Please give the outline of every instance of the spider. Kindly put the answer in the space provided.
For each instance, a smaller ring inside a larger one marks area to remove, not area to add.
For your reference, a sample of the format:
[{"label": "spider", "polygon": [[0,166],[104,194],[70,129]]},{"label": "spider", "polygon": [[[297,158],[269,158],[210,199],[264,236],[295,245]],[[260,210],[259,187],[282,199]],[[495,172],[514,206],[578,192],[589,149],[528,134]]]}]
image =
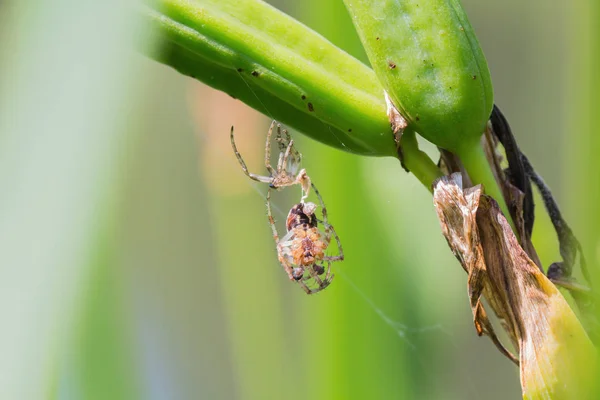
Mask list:
[{"label": "spider", "polygon": [[[270,199],[271,189],[268,190],[266,202],[269,222],[271,226],[278,253],[278,260],[291,280],[297,281],[307,294],[314,294],[326,288],[331,282],[334,276],[331,272],[331,262],[342,261],[344,257],[341,242],[332,225],[328,223],[326,208],[322,198],[315,185],[311,182],[311,187],[318,198],[322,211],[323,221],[319,220],[315,214],[317,204],[310,202],[301,202],[295,205],[290,209],[286,221],[287,233],[280,240],[271,210],[271,204]],[[324,254],[331,241],[332,237],[336,240],[340,255],[334,256],[328,256]],[[317,227],[320,222],[324,228],[323,232]]]},{"label": "spider", "polygon": [[[245,163],[236,147],[234,139],[234,128],[232,125],[230,136],[232,146],[235,154],[245,174],[250,178],[256,181],[261,182],[268,183],[271,188],[276,190],[297,184],[301,186],[302,190],[302,194],[301,203],[308,197],[311,181],[304,168],[300,169],[302,157],[294,146],[294,142],[291,138],[289,132],[285,129],[282,130],[281,125],[277,121],[273,121],[270,126],[267,135],[265,149],[265,164],[270,176],[262,176],[249,172]],[[271,152],[271,137],[275,127],[277,128],[276,141],[278,143],[279,151],[277,166],[275,169],[271,166],[270,160]],[[282,132],[285,137],[282,137]]]}]

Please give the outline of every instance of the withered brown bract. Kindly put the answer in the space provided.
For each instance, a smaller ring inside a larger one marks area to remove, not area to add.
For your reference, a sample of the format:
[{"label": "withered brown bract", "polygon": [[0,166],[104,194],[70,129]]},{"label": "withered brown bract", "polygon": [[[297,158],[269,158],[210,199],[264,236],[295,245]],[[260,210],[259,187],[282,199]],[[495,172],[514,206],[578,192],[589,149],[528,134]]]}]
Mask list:
[{"label": "withered brown bract", "polygon": [[503,354],[515,362],[519,362],[499,341],[481,303],[482,295],[498,317],[519,355],[522,388],[524,398],[557,399],[580,399],[587,398],[589,386],[593,379],[590,372],[597,359],[596,349],[562,295],[521,247],[510,226],[493,199],[483,194],[480,186],[463,189],[461,174],[455,173],[448,177],[441,177],[434,185],[434,202],[443,232],[451,249],[468,274],[468,292],[477,334],[487,334]]}]

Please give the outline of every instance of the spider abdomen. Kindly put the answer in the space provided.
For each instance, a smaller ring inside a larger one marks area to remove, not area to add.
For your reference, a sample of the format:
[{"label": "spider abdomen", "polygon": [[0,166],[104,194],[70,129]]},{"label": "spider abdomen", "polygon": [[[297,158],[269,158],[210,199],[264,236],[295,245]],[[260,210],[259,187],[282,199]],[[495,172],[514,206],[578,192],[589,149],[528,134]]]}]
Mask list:
[{"label": "spider abdomen", "polygon": [[295,235],[292,246],[292,256],[294,264],[302,266],[309,266],[321,260],[324,256],[324,249],[327,247],[321,238],[321,234],[317,228],[311,228],[305,229],[301,226],[295,228]]}]

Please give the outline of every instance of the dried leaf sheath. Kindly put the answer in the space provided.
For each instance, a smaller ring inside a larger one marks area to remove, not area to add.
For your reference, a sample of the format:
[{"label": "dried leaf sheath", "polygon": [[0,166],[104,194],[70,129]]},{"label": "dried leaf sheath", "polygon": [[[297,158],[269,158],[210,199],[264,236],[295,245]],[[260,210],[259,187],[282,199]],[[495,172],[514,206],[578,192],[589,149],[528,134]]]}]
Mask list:
[{"label": "dried leaf sheath", "polygon": [[479,334],[486,333],[498,344],[492,328],[486,328],[489,324],[480,301],[483,295],[502,322],[505,329],[519,352],[521,379],[524,398],[541,399],[585,399],[587,395],[597,357],[595,349],[575,315],[558,290],[546,277],[520,246],[512,230],[493,199],[482,194],[479,186],[463,190],[460,173],[439,179],[434,186],[434,201],[443,232],[451,248],[469,275],[468,290],[476,328]]},{"label": "dried leaf sheath", "polygon": [[[492,295],[491,288],[482,284],[482,279],[484,279],[486,266],[476,224],[476,214],[481,196],[480,186],[462,190],[462,179],[460,173],[454,173],[451,178],[443,177],[434,184],[434,204],[440,220],[442,231],[448,242],[449,246],[469,276],[468,283],[469,297],[473,314],[475,327],[479,335],[486,334],[504,355],[518,364],[517,358],[508,351],[500,342],[496,335],[480,300],[482,293],[504,325],[508,323],[504,319],[508,317],[502,310],[501,304],[496,297]],[[515,348],[518,348],[517,337],[511,334],[511,330],[507,330]]]}]

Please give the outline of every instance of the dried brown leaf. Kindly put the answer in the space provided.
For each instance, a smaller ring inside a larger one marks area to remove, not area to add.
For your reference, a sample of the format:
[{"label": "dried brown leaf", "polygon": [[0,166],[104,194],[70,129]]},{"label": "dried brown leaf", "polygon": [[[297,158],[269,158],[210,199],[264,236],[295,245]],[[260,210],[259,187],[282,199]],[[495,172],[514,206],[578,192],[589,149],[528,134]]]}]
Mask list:
[{"label": "dried brown leaf", "polygon": [[[507,314],[489,286],[484,284],[487,276],[485,261],[477,227],[476,215],[481,195],[481,186],[476,186],[463,191],[462,186],[462,177],[458,172],[448,177],[443,177],[434,184],[434,203],[440,220],[442,231],[447,240],[450,247],[468,275],[468,292],[474,319],[474,324],[479,335],[486,334],[504,355],[518,364],[517,358],[508,351],[495,334],[493,327],[489,321],[481,300],[482,293],[499,319],[503,320],[507,318]],[[517,348],[517,338],[508,331],[515,348]]]},{"label": "dried brown leaf", "polygon": [[443,232],[452,250],[468,274],[468,292],[477,332],[487,334],[505,355],[514,361],[514,357],[499,342],[481,304],[481,296],[485,298],[499,319],[519,353],[522,389],[525,398],[556,399],[586,398],[590,375],[596,362],[595,349],[575,315],[561,294],[522,248],[496,202],[490,197],[482,194],[480,185],[463,190],[460,174],[454,174],[449,177],[443,177],[434,184],[434,201]]}]

